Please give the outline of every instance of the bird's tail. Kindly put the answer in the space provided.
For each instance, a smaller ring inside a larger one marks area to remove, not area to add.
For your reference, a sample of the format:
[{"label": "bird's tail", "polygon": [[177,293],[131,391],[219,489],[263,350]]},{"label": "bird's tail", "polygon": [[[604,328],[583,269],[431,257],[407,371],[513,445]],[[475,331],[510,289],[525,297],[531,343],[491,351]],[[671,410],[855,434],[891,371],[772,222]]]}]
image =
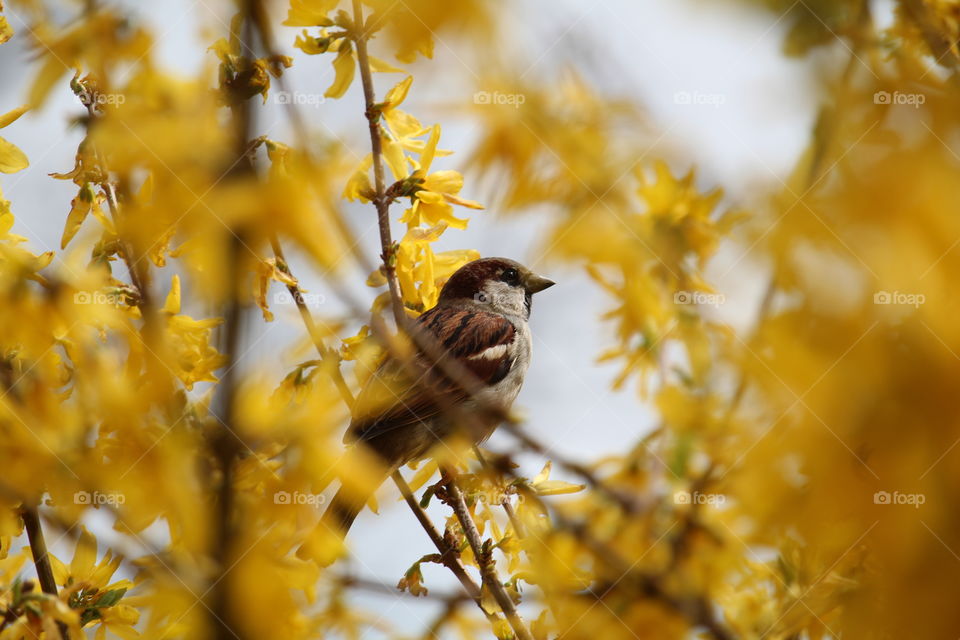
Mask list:
[{"label": "bird's tail", "polygon": [[355,487],[342,486],[336,493],[322,515],[313,531],[297,551],[297,556],[303,559],[313,559],[323,566],[329,566],[344,550],[343,542],[355,520],[367,503],[374,489],[383,482],[378,482],[365,492]]},{"label": "bird's tail", "polygon": [[345,487],[341,487],[337,492],[324,512],[318,525],[335,533],[342,539],[346,536],[353,523],[368,501],[369,495],[358,494],[355,490],[349,490]]}]

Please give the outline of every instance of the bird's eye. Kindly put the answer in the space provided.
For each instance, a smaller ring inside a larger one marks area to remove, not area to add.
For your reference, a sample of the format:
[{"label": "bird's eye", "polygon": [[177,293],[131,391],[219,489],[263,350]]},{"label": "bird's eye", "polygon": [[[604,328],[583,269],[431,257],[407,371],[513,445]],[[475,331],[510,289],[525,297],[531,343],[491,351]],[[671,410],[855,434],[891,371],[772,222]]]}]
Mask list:
[{"label": "bird's eye", "polygon": [[501,280],[509,284],[514,285],[518,283],[519,279],[519,274],[517,270],[513,268],[508,268],[502,272],[501,276]]}]

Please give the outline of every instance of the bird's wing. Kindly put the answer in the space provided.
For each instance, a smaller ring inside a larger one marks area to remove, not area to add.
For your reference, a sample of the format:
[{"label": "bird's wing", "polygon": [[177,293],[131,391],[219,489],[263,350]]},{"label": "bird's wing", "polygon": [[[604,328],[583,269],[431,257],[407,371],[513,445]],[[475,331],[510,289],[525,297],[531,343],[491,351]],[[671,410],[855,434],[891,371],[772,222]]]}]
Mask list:
[{"label": "bird's wing", "polygon": [[[447,403],[457,403],[466,398],[466,392],[430,365],[431,360],[421,354],[418,358],[418,366],[426,372],[419,381],[411,382],[405,367],[389,358],[364,387],[358,396],[352,422],[344,438],[346,442],[361,440],[369,441],[384,434],[414,423],[426,421],[442,412]],[[514,364],[516,331],[512,323],[500,315],[488,312],[442,306],[430,310],[418,318],[416,326],[434,338],[441,348],[486,385],[494,385],[505,377]]]}]

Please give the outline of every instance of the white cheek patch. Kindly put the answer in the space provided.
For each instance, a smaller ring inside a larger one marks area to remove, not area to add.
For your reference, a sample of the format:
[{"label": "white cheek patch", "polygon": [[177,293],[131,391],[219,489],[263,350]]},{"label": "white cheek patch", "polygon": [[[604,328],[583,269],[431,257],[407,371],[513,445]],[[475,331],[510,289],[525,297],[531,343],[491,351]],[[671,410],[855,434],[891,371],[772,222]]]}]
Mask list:
[{"label": "white cheek patch", "polygon": [[469,357],[470,360],[484,359],[495,360],[503,357],[507,350],[508,345],[502,344],[487,349],[477,354]]},{"label": "white cheek patch", "polygon": [[525,304],[525,295],[522,289],[511,286],[503,282],[495,281],[487,283],[482,293],[483,299],[478,301],[489,305],[495,310],[504,313],[516,315],[522,315]]}]

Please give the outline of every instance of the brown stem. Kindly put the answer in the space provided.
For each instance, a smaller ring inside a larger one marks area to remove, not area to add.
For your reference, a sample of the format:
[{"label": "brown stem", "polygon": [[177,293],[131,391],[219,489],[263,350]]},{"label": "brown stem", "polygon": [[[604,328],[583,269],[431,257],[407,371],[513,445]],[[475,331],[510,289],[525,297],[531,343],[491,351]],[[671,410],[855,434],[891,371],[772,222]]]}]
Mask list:
[{"label": "brown stem", "polygon": [[404,330],[407,324],[407,316],[403,305],[401,292],[395,269],[395,249],[391,231],[389,213],[389,200],[386,195],[379,120],[380,113],[376,105],[373,83],[367,48],[368,33],[365,28],[360,0],[353,0],[354,25],[353,38],[357,51],[358,63],[365,100],[365,113],[368,123],[371,142],[375,193],[373,201],[376,207],[381,244],[384,275],[388,285],[394,317],[399,329]]},{"label": "brown stem", "polygon": [[451,499],[453,509],[480,568],[484,584],[493,596],[506,617],[517,638],[521,640],[533,640],[532,636],[517,612],[516,607],[497,575],[492,557],[484,550],[480,534],[472,518],[463,495],[451,474],[451,478],[446,486]]},{"label": "brown stem", "polygon": [[448,567],[461,583],[470,598],[474,600],[491,622],[498,621],[498,617],[485,611],[481,603],[481,591],[479,587],[469,576],[457,558],[454,551],[433,525],[429,518],[417,502],[410,488],[398,470],[392,474],[392,478],[400,491],[405,501],[430,538],[439,552],[444,565]]},{"label": "brown stem", "polygon": [[[104,177],[100,185],[106,197],[111,219],[117,232],[120,256],[127,268],[131,283],[136,288],[141,301],[146,300],[149,295],[144,281],[137,267],[138,261],[135,257],[131,244],[122,236],[122,224],[118,199],[115,186],[110,180],[106,162],[98,147],[94,145],[91,150]],[[94,101],[90,100],[86,106],[89,118],[88,133],[90,127],[98,118]]]},{"label": "brown stem", "polygon": [[[36,507],[24,506],[21,511],[21,515],[25,528],[42,592],[55,597],[59,595],[44,537],[38,512]],[[62,640],[69,640],[69,632],[63,622],[57,623]]]},{"label": "brown stem", "polygon": [[[352,393],[343,376],[339,366],[339,360],[335,351],[326,347],[320,334],[312,315],[303,300],[302,293],[297,285],[287,285],[287,289],[294,301],[310,337],[332,379],[348,408],[353,408],[354,398]],[[271,245],[278,264],[279,269],[292,276],[281,245],[275,233],[271,233],[270,238]]]},{"label": "brown stem", "polygon": [[[226,258],[228,287],[223,327],[223,352],[226,361],[223,375],[218,385],[221,428],[211,442],[212,453],[217,460],[221,475],[217,488],[217,500],[213,516],[210,554],[218,571],[212,589],[212,601],[210,621],[216,640],[243,640],[244,634],[237,622],[235,603],[231,601],[232,585],[228,575],[235,563],[243,523],[236,513],[236,496],[234,491],[236,464],[241,448],[241,439],[234,429],[236,396],[239,389],[237,359],[243,326],[244,307],[239,298],[241,271],[240,256],[247,233],[243,228],[232,229]],[[226,180],[246,180],[252,178],[254,169],[249,157],[249,144],[255,123],[250,100],[236,99],[230,104],[234,141],[234,160],[226,174]],[[239,5],[241,34],[236,34],[243,42],[252,42],[253,26],[250,18],[260,0],[240,0]]]},{"label": "brown stem", "polygon": [[23,507],[21,514],[24,524],[41,588],[43,592],[50,595],[57,596],[58,592],[46,546],[38,513],[36,507]]}]

